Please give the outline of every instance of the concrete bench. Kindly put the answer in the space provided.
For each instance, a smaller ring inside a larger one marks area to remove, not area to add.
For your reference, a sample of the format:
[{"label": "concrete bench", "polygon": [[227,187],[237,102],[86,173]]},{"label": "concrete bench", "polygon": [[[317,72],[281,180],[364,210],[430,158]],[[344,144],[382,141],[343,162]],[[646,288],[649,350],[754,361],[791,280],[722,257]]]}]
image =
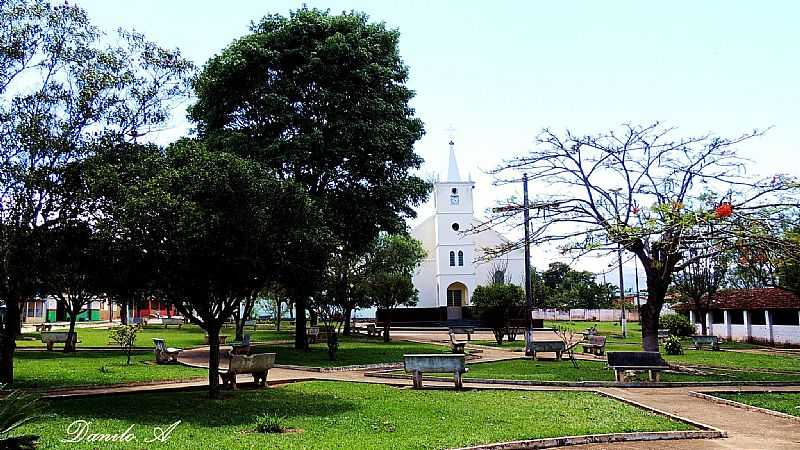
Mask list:
[{"label": "concrete bench", "polygon": [[231,354],[236,355],[249,355],[251,348],[251,334],[245,334],[241,342],[234,342],[230,345],[232,345]]},{"label": "concrete bench", "polygon": [[711,346],[712,350],[716,351],[720,350],[720,341],[719,337],[712,335],[694,335],[696,336],[691,336],[693,343],[694,348],[698,350],[702,349],[703,346]]},{"label": "concrete bench", "polygon": [[535,340],[528,343],[528,353],[532,356],[534,360],[537,360],[537,353],[544,352],[551,352],[556,354],[556,360],[560,361],[562,357],[562,353],[567,350],[564,342],[560,340]]},{"label": "concrete bench", "polygon": [[156,362],[158,364],[170,364],[177,363],[177,357],[183,350],[179,348],[173,348],[167,346],[164,339],[160,338],[153,338],[155,348],[154,350]]},{"label": "concrete bench", "polygon": [[220,376],[224,384],[235,390],[237,389],[236,378],[237,374],[250,374],[254,377],[254,382],[264,388],[267,384],[268,371],[274,366],[276,353],[260,353],[252,356],[229,354],[228,361],[228,369],[220,371]]},{"label": "concrete bench", "polygon": [[[42,343],[45,343],[48,351],[52,351],[55,343],[62,343],[67,344],[69,332],[65,331],[43,331],[40,338]],[[73,333],[72,341],[75,345],[79,342],[77,339],[77,333]]]},{"label": "concrete bench", "polygon": [[252,326],[253,330],[253,331],[257,331],[257,321],[255,320],[247,320],[244,322],[244,326],[247,327],[248,327]]},{"label": "concrete bench", "polygon": [[38,332],[47,331],[51,331],[52,329],[52,324],[45,323],[35,324],[35,330]]},{"label": "concrete bench", "polygon": [[465,365],[465,354],[408,354],[404,356],[404,368],[406,372],[412,372],[413,388],[418,389],[422,387],[422,379],[423,373],[453,373],[455,385],[456,389],[463,389],[462,374],[467,372],[468,368]]},{"label": "concrete bench", "polygon": [[464,353],[465,347],[467,341],[459,340],[457,339],[456,334],[452,331],[450,331],[449,335],[451,351],[456,354],[460,353]]},{"label": "concrete bench", "polygon": [[608,366],[615,371],[615,381],[620,382],[625,382],[625,371],[647,371],[649,375],[649,381],[658,382],[660,378],[660,372],[669,368],[668,362],[664,361],[659,352],[642,352],[608,352]]},{"label": "concrete bench", "polygon": [[584,341],[580,343],[581,347],[582,345],[583,353],[592,353],[598,356],[603,355],[605,351],[606,340],[606,336],[594,335],[587,335]]},{"label": "concrete bench", "polygon": [[466,334],[467,336],[467,341],[471,341],[471,336],[474,332],[474,328],[468,327],[449,327],[449,333],[454,334]]},{"label": "concrete bench", "polygon": [[667,329],[658,329],[657,332],[657,337],[659,340],[663,340],[667,338],[669,335],[669,330]]},{"label": "concrete bench", "polygon": [[377,328],[375,324],[370,324],[366,325],[366,327],[367,332],[368,336],[373,337],[371,336],[380,337],[381,335],[381,329]]},{"label": "concrete bench", "polygon": [[171,318],[163,317],[162,316],[161,321],[165,329],[170,325],[177,325],[180,330],[181,328],[184,323],[184,319],[175,317]]}]

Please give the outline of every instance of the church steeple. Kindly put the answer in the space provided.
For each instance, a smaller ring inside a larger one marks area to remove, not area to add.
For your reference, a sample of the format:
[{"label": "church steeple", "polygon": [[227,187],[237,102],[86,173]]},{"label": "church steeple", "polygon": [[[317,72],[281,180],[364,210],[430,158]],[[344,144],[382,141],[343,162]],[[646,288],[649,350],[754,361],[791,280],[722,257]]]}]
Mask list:
[{"label": "church steeple", "polygon": [[461,180],[460,174],[457,163],[455,155],[454,144],[452,138],[449,143],[450,148],[449,151],[449,160],[448,179],[447,177],[448,182],[460,182]]}]

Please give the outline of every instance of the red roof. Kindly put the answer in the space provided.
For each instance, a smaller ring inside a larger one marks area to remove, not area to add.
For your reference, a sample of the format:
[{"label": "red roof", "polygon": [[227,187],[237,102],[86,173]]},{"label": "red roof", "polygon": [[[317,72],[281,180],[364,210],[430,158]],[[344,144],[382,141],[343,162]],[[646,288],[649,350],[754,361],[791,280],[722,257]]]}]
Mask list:
[{"label": "red roof", "polygon": [[[757,289],[738,289],[721,291],[715,294],[711,309],[727,309],[746,310],[769,309],[800,309],[800,297],[794,294],[784,290],[776,288],[759,288]],[[686,304],[682,304],[683,308],[678,307],[678,309],[688,309]]]}]

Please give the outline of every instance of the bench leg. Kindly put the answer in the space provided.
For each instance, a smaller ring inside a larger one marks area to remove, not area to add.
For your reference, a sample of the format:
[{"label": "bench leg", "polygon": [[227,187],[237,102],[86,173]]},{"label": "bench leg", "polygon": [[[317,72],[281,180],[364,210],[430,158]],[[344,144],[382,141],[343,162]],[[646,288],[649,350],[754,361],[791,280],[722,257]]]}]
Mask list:
[{"label": "bench leg", "polygon": [[652,382],[659,382],[660,380],[660,371],[658,370],[649,370],[649,380]]},{"label": "bench leg", "polygon": [[557,361],[561,361],[562,359],[562,353],[561,351],[557,351],[556,354],[556,359]]},{"label": "bench leg", "polygon": [[53,350],[54,342],[50,341],[49,340],[46,344],[46,347],[48,351],[52,351]]},{"label": "bench leg", "polygon": [[412,374],[413,388],[418,389],[422,388],[422,373],[419,371],[414,371]]},{"label": "bench leg", "polygon": [[259,386],[261,387],[265,387],[267,386],[267,382],[268,370],[262,373],[253,373],[254,382]]},{"label": "bench leg", "polygon": [[615,370],[615,381],[620,383],[624,382],[624,371],[620,370]]},{"label": "bench leg", "polygon": [[456,371],[454,372],[454,376],[455,386],[456,390],[460,390],[464,388],[463,387],[462,375],[460,371]]}]

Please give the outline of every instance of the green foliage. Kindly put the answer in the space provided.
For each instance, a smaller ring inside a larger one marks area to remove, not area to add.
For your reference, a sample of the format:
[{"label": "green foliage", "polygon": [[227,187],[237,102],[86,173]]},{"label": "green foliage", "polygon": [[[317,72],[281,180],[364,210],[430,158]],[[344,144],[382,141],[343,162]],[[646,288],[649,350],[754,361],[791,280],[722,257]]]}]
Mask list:
[{"label": "green foliage", "polygon": [[127,364],[131,364],[131,356],[138,334],[143,328],[141,324],[130,324],[126,325],[122,325],[109,329],[109,338],[117,344],[127,355]]},{"label": "green foliage", "polygon": [[519,285],[494,283],[486,286],[477,286],[473,292],[472,303],[478,308],[482,323],[493,330],[498,345],[502,344],[504,335],[508,333],[509,324],[512,319],[524,319],[524,312],[520,308],[525,302],[525,292]]},{"label": "green foliage", "polygon": [[669,335],[665,340],[663,344],[665,352],[669,355],[678,355],[683,354],[683,350],[681,341],[679,337],[675,335]]},{"label": "green foliage", "polygon": [[594,309],[611,307],[614,287],[610,284],[598,284],[595,280],[595,275],[591,272],[574,270],[567,264],[556,262],[550,264],[547,270],[535,275],[532,281],[534,288],[534,296],[539,304],[545,307],[563,309],[579,308],[584,309]]},{"label": "green foliage", "polygon": [[14,448],[23,450],[36,448],[40,436],[29,435],[18,437],[14,437],[8,436],[18,428],[29,422],[51,416],[45,413],[46,406],[39,394],[25,393],[19,390],[13,390],[6,396],[0,400],[0,447],[9,449]]},{"label": "green foliage", "polygon": [[282,433],[286,431],[287,427],[283,423],[284,418],[273,414],[268,414],[264,413],[256,417],[255,431],[259,433]]},{"label": "green foliage", "polygon": [[697,333],[694,326],[687,317],[679,314],[668,314],[660,317],[659,326],[661,328],[667,329],[670,335],[679,336],[689,336]]}]

